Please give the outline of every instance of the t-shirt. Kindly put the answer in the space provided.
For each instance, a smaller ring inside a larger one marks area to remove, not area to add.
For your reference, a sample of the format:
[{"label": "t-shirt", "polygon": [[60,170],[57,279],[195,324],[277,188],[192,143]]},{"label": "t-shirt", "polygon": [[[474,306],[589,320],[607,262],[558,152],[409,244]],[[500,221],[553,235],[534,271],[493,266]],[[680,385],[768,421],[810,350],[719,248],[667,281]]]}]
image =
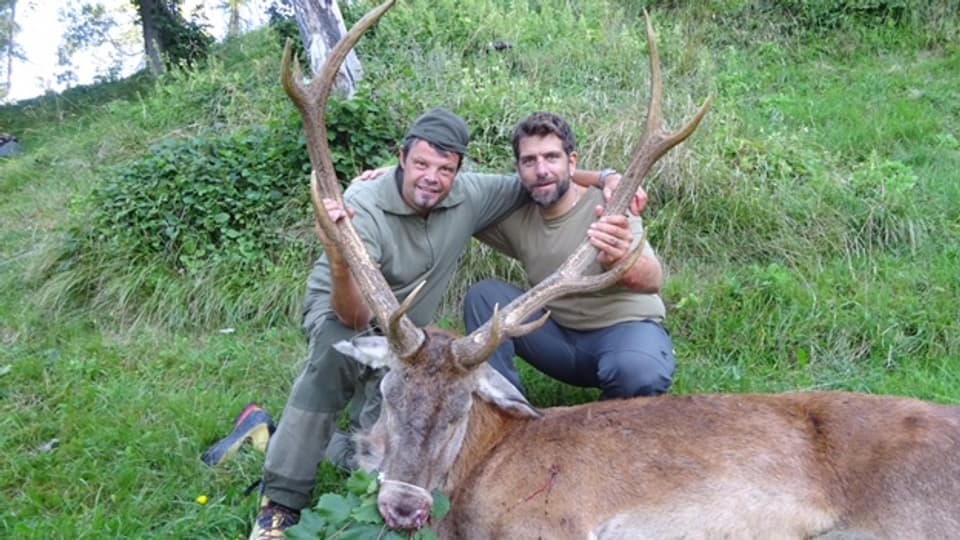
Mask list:
[{"label": "t-shirt", "polygon": [[[530,202],[517,209],[505,219],[478,234],[477,238],[499,251],[519,261],[526,271],[529,285],[535,285],[554,272],[585,239],[589,225],[596,220],[594,208],[603,202],[602,191],[592,188],[583,194],[580,201],[565,215],[545,221],[537,204]],[[551,318],[561,326],[579,330],[591,330],[630,320],[651,320],[662,322],[667,314],[661,295],[637,293],[618,285],[591,293],[573,293],[554,300],[545,307],[551,311]],[[630,222],[635,244],[642,238],[643,226],[641,217],[631,217]],[[604,271],[595,260],[585,271],[588,276]],[[644,253],[654,255],[653,248],[645,242]]]}]

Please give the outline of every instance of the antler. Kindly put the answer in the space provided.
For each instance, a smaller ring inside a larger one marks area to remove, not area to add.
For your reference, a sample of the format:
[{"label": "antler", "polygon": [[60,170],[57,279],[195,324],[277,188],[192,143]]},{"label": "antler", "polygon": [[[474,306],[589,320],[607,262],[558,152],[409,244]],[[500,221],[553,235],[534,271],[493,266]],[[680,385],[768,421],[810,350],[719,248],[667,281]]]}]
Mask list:
[{"label": "antler", "polygon": [[424,340],[424,333],[406,317],[410,302],[399,305],[388,284],[377,267],[370,259],[363,244],[353,227],[349,218],[335,223],[329,218],[323,203],[324,197],[343,202],[342,191],[334,169],[328,144],[325,116],[327,101],[341,64],[362,35],[380,19],[394,4],[395,0],[388,0],[363,16],[331,51],[320,73],[309,83],[304,83],[298,61],[293,58],[291,40],[287,40],[284,50],[282,64],[282,82],[285,90],[300,112],[303,122],[309,156],[314,172],[311,179],[311,193],[317,220],[326,236],[344,258],[366,302],[381,325],[387,330],[389,341],[398,357],[409,358],[419,349]]},{"label": "antler", "polygon": [[[573,292],[591,292],[611,286],[619,280],[626,271],[634,265],[642,252],[644,242],[642,239],[631,255],[623,259],[606,272],[594,275],[583,275],[586,269],[596,257],[596,249],[588,241],[584,241],[559,269],[505,307],[502,312],[495,312],[489,321],[468,336],[459,339],[453,344],[454,354],[464,368],[471,368],[485,361],[495,350],[504,338],[525,335],[545,324],[548,315],[532,322],[524,323],[531,314],[545,306],[549,301]],[[606,207],[604,215],[622,214],[628,209],[630,201],[654,163],[668,151],[691,135],[710,108],[712,97],[708,97],[693,117],[678,132],[670,133],[663,127],[662,110],[662,85],[659,56],[656,40],[649,14],[644,10],[650,53],[651,93],[645,131],[634,149],[632,160]]]}]

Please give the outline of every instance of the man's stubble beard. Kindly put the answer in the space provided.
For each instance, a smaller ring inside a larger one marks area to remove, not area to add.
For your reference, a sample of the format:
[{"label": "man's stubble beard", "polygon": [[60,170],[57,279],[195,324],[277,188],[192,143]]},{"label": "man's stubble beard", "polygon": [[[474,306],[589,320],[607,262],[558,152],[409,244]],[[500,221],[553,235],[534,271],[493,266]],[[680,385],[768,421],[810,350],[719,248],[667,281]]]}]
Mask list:
[{"label": "man's stubble beard", "polygon": [[538,195],[529,190],[531,197],[536,204],[542,208],[549,208],[558,202],[566,193],[570,188],[570,184],[571,180],[569,176],[559,180],[555,183],[556,189],[548,194]]}]

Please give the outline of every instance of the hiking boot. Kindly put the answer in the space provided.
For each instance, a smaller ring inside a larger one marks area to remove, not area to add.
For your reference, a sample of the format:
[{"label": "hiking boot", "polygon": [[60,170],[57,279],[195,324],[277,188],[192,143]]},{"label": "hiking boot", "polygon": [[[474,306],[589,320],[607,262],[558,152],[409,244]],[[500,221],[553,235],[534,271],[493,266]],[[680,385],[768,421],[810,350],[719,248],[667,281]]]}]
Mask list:
[{"label": "hiking boot", "polygon": [[285,536],[285,531],[299,522],[300,518],[300,511],[292,509],[283,505],[267,500],[256,518],[250,535],[248,540],[282,540]]},{"label": "hiking boot", "polygon": [[270,437],[275,430],[274,422],[267,412],[255,404],[248,404],[235,421],[234,430],[228,435],[208,448],[201,457],[202,461],[212,467],[219,465],[233,455],[245,442],[249,442],[260,451],[264,453]]}]

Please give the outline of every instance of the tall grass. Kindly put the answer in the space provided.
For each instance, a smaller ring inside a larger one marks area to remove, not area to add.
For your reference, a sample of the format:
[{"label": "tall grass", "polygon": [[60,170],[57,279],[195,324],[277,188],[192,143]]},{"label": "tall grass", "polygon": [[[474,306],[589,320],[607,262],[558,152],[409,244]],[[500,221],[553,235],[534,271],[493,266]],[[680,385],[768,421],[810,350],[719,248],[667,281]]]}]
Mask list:
[{"label": "tall grass", "polygon": [[[511,168],[508,140],[513,124],[533,110],[550,109],[572,120],[584,167],[625,167],[646,113],[648,66],[641,7],[649,6],[661,42],[668,125],[677,126],[711,93],[716,105],[693,138],[662,160],[647,181],[649,234],[669,270],[665,297],[678,360],[675,393],[847,389],[960,403],[960,338],[955,331],[960,293],[960,63],[956,2],[856,2],[880,11],[852,10],[842,1],[794,2],[538,2],[411,0],[400,2],[359,46],[371,97],[384,105],[383,125],[401,126],[432,106],[448,105],[469,119],[475,141],[470,158],[477,169],[503,171]],[[91,193],[105,182],[111,167],[144,157],[153,143],[233,133],[287,119],[292,111],[277,82],[281,39],[266,29],[223,45],[201,69],[80,89],[0,109],[0,130],[16,133],[26,152],[0,164],[0,447],[0,488],[8,504],[0,517],[0,534],[24,538],[244,538],[257,501],[242,493],[259,475],[263,455],[246,450],[217,470],[200,463],[200,452],[230,430],[235,415],[252,400],[278,416],[305,351],[298,312],[310,263],[310,215],[277,232],[298,240],[249,286],[238,287],[227,266],[212,264],[202,272],[179,273],[158,256],[134,256],[98,246],[77,254],[72,232],[91,226]],[[523,283],[522,269],[478,244],[469,249],[437,323],[459,328],[459,300],[468,284],[492,274]],[[596,399],[596,392],[559,385],[522,366],[531,400],[545,406]],[[324,466],[318,490],[337,490],[341,475]],[[371,2],[360,1],[345,13],[354,20]],[[194,500],[203,493],[212,501],[203,507]]]}]

